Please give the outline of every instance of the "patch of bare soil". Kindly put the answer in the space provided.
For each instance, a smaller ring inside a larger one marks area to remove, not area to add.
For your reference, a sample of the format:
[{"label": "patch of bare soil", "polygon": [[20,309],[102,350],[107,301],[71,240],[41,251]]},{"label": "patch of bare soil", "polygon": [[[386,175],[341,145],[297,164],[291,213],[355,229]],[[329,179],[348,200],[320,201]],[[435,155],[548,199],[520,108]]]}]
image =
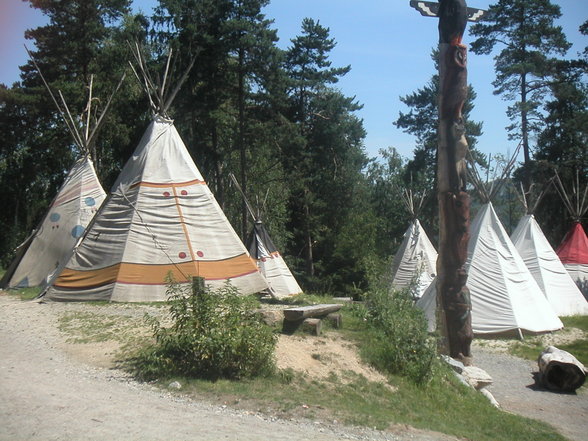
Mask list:
[{"label": "patch of bare soil", "polygon": [[357,374],[364,377],[369,381],[387,384],[386,378],[377,371],[361,362],[355,346],[335,336],[311,337],[292,335],[280,335],[276,350],[277,366],[281,369],[290,369],[307,374],[310,378],[323,379],[333,375],[344,383],[352,382]]}]

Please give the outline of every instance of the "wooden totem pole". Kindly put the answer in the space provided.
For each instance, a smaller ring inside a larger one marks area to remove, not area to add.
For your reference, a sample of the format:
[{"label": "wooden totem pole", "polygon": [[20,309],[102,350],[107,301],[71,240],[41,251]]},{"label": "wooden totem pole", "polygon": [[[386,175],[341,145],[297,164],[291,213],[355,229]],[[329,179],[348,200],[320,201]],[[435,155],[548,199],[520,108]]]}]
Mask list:
[{"label": "wooden totem pole", "polygon": [[466,365],[471,363],[470,345],[473,337],[471,322],[471,304],[469,291],[466,285],[467,277],[465,266],[469,236],[470,210],[470,200],[466,190],[466,156],[468,149],[462,112],[463,105],[467,97],[467,48],[462,43],[462,37],[468,20],[475,21],[481,18],[485,11],[468,8],[464,0],[440,0],[439,3],[411,1],[410,5],[426,16],[437,16],[439,20],[439,86],[438,109],[439,115],[437,165],[437,179],[439,210],[439,245],[437,265],[437,298],[438,312],[437,325],[446,338],[444,343],[445,349],[451,357],[463,361]]}]

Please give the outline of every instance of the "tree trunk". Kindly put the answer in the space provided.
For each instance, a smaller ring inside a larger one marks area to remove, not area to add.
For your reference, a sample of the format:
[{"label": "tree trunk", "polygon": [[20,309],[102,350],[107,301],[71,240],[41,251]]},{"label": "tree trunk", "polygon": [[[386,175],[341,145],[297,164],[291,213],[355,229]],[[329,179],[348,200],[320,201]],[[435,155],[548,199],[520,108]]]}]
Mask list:
[{"label": "tree trunk", "polygon": [[444,325],[442,332],[446,338],[447,349],[451,357],[461,360],[468,365],[471,361],[470,345],[473,337],[471,326],[471,305],[469,291],[466,285],[467,277],[465,266],[469,236],[469,196],[466,192],[466,154],[468,150],[462,108],[467,97],[467,48],[461,44],[461,37],[465,28],[465,19],[455,27],[457,12],[452,16],[444,16],[441,12],[444,6],[442,0],[440,10],[439,79],[440,83],[439,98],[438,167],[437,171],[439,211],[439,253],[437,263],[437,287],[440,324]]},{"label": "tree trunk", "polygon": [[[246,160],[246,152],[244,138],[245,127],[244,114],[244,90],[245,86],[244,81],[244,74],[243,70],[244,66],[244,52],[243,48],[239,48],[238,57],[238,62],[239,66],[238,71],[238,126],[238,146],[240,154],[241,187],[245,196],[247,193],[247,188],[246,169],[247,165]],[[247,234],[247,207],[244,197],[241,206],[241,239],[244,240]]]},{"label": "tree trunk", "polygon": [[526,195],[528,193],[531,184],[530,179],[530,165],[531,161],[530,154],[530,150],[528,132],[529,129],[528,124],[528,113],[526,109],[527,97],[527,89],[526,74],[522,74],[521,79],[521,123],[522,145],[524,157],[523,178],[523,189]]},{"label": "tree trunk", "polygon": [[[306,241],[305,253],[306,273],[310,276],[314,276],[313,252],[313,248],[312,237],[310,229],[310,210],[307,199],[307,195],[305,194],[304,209],[304,225],[305,243]],[[309,191],[305,189],[305,193]]]}]

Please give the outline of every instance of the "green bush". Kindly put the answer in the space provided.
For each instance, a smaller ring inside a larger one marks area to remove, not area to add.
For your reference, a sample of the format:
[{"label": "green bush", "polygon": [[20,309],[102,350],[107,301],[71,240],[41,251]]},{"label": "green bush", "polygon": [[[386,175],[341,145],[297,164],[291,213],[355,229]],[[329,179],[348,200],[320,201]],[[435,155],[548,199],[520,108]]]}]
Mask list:
[{"label": "green bush", "polygon": [[383,288],[372,288],[365,296],[364,305],[359,310],[368,326],[369,344],[362,345],[363,356],[373,365],[380,370],[404,376],[418,384],[426,383],[432,376],[437,359],[435,339],[428,334],[426,320],[421,311],[416,308],[408,290],[390,292]]},{"label": "green bush", "polygon": [[238,290],[229,284],[215,290],[205,287],[188,288],[171,283],[168,288],[169,310],[172,326],[163,326],[156,318],[149,318],[155,336],[155,345],[141,350],[133,363],[136,373],[144,379],[179,376],[214,380],[221,378],[233,379],[265,375],[273,372],[275,366],[274,355],[276,337],[270,328],[259,320],[252,311],[256,306],[254,298],[238,296]]}]

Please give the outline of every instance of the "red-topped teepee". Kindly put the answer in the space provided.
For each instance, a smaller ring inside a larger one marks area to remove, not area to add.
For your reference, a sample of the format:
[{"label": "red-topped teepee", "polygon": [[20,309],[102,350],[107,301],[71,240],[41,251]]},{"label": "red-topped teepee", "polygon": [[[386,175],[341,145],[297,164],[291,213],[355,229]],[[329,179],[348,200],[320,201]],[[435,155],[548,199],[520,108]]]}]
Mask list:
[{"label": "red-topped teepee", "polygon": [[588,280],[588,238],[580,222],[575,222],[571,229],[570,229],[557,249],[556,253],[574,280]]},{"label": "red-topped teepee", "polygon": [[566,189],[558,175],[555,176],[558,190],[567,209],[573,220],[573,225],[564,238],[556,251],[558,256],[576,283],[586,283],[588,280],[588,238],[581,223],[581,220],[588,210],[588,185],[582,190],[580,187],[579,173],[576,173],[576,181],[572,187],[571,192]]}]

